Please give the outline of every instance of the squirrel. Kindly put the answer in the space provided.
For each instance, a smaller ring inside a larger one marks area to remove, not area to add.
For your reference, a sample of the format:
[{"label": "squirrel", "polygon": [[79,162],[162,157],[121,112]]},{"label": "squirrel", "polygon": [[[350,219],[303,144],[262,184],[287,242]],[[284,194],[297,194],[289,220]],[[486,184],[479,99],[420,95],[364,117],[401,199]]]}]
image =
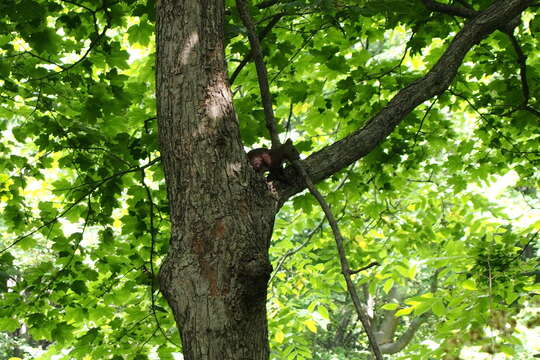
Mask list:
[{"label": "squirrel", "polygon": [[259,148],[253,149],[247,153],[247,156],[250,164],[257,173],[263,173],[269,170],[269,174],[266,180],[279,180],[283,182],[287,182],[282,165],[285,160],[291,161],[299,158],[298,152],[289,138],[286,142],[275,148],[270,149],[266,148]]}]

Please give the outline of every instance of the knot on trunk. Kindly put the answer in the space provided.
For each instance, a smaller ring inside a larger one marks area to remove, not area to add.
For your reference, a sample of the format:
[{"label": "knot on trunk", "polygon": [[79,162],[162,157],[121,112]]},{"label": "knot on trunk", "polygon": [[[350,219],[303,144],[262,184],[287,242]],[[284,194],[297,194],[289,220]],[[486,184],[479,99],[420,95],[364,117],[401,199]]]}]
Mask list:
[{"label": "knot on trunk", "polygon": [[268,281],[273,268],[269,261],[262,256],[258,256],[258,257],[247,260],[241,266],[239,277],[242,283],[244,296],[243,297],[246,304],[253,304],[266,301],[266,298]]}]

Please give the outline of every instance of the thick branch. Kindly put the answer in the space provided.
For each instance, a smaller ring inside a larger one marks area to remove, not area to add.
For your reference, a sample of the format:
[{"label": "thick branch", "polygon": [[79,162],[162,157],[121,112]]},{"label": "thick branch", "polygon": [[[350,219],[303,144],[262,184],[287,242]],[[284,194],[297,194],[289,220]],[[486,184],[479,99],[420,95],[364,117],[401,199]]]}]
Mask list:
[{"label": "thick branch", "polygon": [[[452,41],[439,60],[427,74],[401,90],[397,94],[388,104],[363,127],[341,140],[311,155],[303,163],[315,184],[368,154],[392,133],[395,128],[415,107],[429,99],[444,92],[454,78],[465,56],[470,49],[494,31],[515,18],[533,2],[529,0],[499,0],[472,20],[468,22]],[[281,190],[281,197],[284,201],[291,196],[305,188],[305,184],[299,178],[294,184]],[[294,170],[289,167],[285,170],[289,179],[295,179]]]},{"label": "thick branch", "polygon": [[402,350],[412,339],[414,335],[419,328],[427,319],[429,315],[423,314],[423,315],[414,319],[409,326],[403,335],[396,341],[391,343],[383,344],[380,347],[382,353],[387,354],[393,354],[398,352]]},{"label": "thick branch", "polygon": [[[384,310],[382,320],[376,332],[377,339],[380,345],[391,343],[394,336],[397,328],[401,319],[394,316],[397,310]],[[391,289],[389,295],[387,302],[395,302],[399,303],[403,300],[403,296],[399,292],[398,287],[394,285]]]}]

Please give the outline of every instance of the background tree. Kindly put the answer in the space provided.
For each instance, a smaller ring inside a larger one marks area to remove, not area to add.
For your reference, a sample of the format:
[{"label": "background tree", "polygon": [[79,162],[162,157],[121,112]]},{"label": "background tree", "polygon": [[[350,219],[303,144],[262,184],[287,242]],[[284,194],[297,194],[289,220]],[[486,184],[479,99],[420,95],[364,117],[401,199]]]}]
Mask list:
[{"label": "background tree", "polygon": [[[515,329],[521,317],[527,327],[537,322],[536,246],[539,227],[536,190],[538,186],[538,58],[538,43],[532,35],[539,28],[538,3],[522,0],[438,3],[433,1],[290,2],[265,0],[246,9],[256,25],[250,36],[261,41],[261,53],[247,41],[248,33],[233,1],[159,1],[156,13],[152,1],[19,1],[0,4],[0,56],[2,155],[0,159],[1,254],[0,271],[0,329],[12,336],[43,342],[47,356],[62,353],[68,358],[170,358],[179,345],[175,322],[180,329],[185,359],[268,359],[271,338],[273,359],[352,357],[368,352],[366,339],[356,324],[331,234],[312,196],[305,193],[305,179],[291,166],[285,170],[286,180],[268,183],[248,165],[244,149],[268,143],[269,98],[277,119],[272,144],[291,136],[304,159],[300,162],[326,197],[340,223],[347,257],[381,351],[410,359],[457,357],[472,344],[484,351],[531,356],[535,350]],[[263,54],[271,90],[262,109],[257,71],[246,64]],[[173,311],[174,322],[157,291],[156,268],[163,263],[159,284]],[[505,199],[489,193],[509,186],[515,186]],[[157,37],[157,53],[153,39],[154,23]]]}]

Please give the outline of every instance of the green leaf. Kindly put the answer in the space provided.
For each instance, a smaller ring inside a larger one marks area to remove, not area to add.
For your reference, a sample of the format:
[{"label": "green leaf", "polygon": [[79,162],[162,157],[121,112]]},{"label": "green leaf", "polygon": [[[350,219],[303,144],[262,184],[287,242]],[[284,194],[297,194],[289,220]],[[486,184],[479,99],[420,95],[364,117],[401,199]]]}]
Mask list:
[{"label": "green leaf", "polygon": [[317,311],[324,319],[329,320],[330,320],[330,316],[326,307],[321,305],[317,307]]},{"label": "green leaf", "polygon": [[464,289],[474,291],[478,290],[474,281],[470,279],[463,281],[462,284],[461,284]]},{"label": "green leaf", "polygon": [[133,25],[129,28],[127,32],[130,43],[138,43],[144,46],[146,46],[149,44],[151,36],[153,36],[153,32],[154,28],[146,21],[141,21],[141,23]]},{"label": "green leaf", "polygon": [[388,294],[391,289],[392,288],[394,284],[394,280],[391,278],[387,280],[386,280],[383,286],[383,289],[386,294]]},{"label": "green leaf", "polygon": [[310,319],[303,321],[303,324],[313,333],[317,333],[317,326],[316,322]]},{"label": "green leaf", "polygon": [[444,316],[446,313],[446,309],[442,300],[441,299],[437,299],[432,303],[432,307],[431,308],[434,314],[440,317]]},{"label": "green leaf", "polygon": [[14,331],[18,329],[20,325],[19,325],[18,321],[12,318],[8,318],[4,317],[0,319],[0,331],[14,332]]},{"label": "green leaf", "polygon": [[75,280],[71,285],[71,289],[76,293],[79,295],[83,294],[88,292],[88,290],[84,281],[80,280]]},{"label": "green leaf", "polygon": [[414,307],[406,307],[408,308],[404,308],[397,311],[394,316],[396,317],[400,317],[405,315],[409,315],[414,309]]},{"label": "green leaf", "polygon": [[72,339],[73,337],[73,332],[75,328],[71,325],[70,325],[65,322],[61,322],[56,325],[56,327],[52,330],[51,334],[54,339],[60,343],[63,343],[68,341]]},{"label": "green leaf", "polygon": [[284,333],[282,331],[278,330],[275,334],[274,339],[276,342],[282,344],[285,338],[285,337]]},{"label": "green leaf", "polygon": [[399,304],[395,303],[388,303],[384,305],[381,308],[385,310],[389,310],[390,311],[395,310],[399,308]]}]

